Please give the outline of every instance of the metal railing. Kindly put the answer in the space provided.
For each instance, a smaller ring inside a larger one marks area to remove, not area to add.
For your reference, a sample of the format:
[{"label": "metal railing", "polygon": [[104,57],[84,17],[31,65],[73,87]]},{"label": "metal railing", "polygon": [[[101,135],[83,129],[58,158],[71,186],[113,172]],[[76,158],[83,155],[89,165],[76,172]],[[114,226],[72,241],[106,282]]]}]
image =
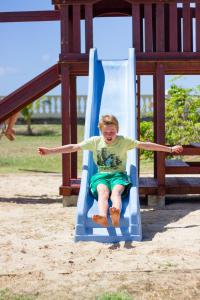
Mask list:
[{"label": "metal railing", "polygon": [[[35,119],[60,119],[61,117],[61,96],[59,95],[45,95],[33,102],[33,113],[32,118]],[[153,111],[153,96],[151,95],[141,95],[140,101],[141,117],[145,117],[148,113],[149,116]],[[77,118],[79,119],[83,119],[85,118],[87,99],[87,95],[78,95],[77,98]],[[1,97],[0,95],[0,100],[3,99],[2,95]]]}]

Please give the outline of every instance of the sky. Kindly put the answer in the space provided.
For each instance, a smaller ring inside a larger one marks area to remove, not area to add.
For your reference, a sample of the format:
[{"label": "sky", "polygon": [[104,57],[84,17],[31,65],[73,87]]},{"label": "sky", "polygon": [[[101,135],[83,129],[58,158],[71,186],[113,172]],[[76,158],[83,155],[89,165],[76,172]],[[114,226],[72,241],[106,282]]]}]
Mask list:
[{"label": "sky", "polygon": [[[58,61],[60,50],[60,28],[58,20],[51,22],[0,23],[0,39],[1,43],[0,52],[0,96],[5,96],[50,67]],[[100,59],[126,59],[128,56],[128,48],[132,45],[131,36],[131,17],[115,18],[95,18],[93,23],[94,37],[93,43],[94,47],[98,49],[98,55]],[[0,0],[0,11],[18,11],[41,10],[53,10],[51,0]],[[200,76],[185,76],[176,82],[185,87],[191,87],[199,84]],[[141,94],[152,94],[152,76],[142,76],[141,85]],[[79,77],[77,80],[77,94],[82,95],[87,94],[88,77]],[[60,86],[49,92],[50,95],[60,94]],[[167,76],[166,81],[166,91],[169,87],[171,77]],[[81,35],[84,36],[84,24],[82,21],[81,26]],[[82,46],[82,52],[84,52],[84,37],[81,42]]]}]

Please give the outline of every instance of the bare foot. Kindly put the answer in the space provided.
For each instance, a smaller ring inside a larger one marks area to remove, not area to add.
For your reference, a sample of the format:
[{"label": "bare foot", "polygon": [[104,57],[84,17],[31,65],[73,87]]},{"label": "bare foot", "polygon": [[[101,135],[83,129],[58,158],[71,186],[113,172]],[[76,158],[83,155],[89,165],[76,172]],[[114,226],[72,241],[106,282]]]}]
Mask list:
[{"label": "bare foot", "polygon": [[115,227],[119,227],[120,223],[119,220],[120,222],[120,210],[114,207],[111,207],[109,210],[112,223],[113,226]]},{"label": "bare foot", "polygon": [[93,221],[94,222],[102,226],[107,227],[108,227],[108,222],[107,217],[102,216],[98,215],[93,215],[92,219]]},{"label": "bare foot", "polygon": [[15,140],[15,138],[13,130],[11,131],[7,131],[5,132],[5,136],[11,141]]}]

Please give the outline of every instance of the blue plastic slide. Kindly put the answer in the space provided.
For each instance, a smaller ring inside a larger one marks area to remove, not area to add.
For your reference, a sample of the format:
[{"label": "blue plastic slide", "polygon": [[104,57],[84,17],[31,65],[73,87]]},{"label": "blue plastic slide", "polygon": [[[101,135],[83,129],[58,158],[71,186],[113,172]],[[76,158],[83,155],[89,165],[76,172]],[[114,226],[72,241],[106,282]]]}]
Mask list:
[{"label": "blue plastic slide", "polygon": [[[106,114],[113,114],[119,119],[119,134],[127,136],[137,140],[136,98],[136,87],[135,60],[134,49],[129,49],[129,56],[128,60],[103,61],[98,60],[96,49],[90,49],[89,72],[89,83],[85,129],[85,134],[84,139],[99,135],[98,124],[100,116]],[[137,150],[134,149],[128,152],[127,166],[126,169],[131,178],[133,185],[127,198],[123,200],[120,222],[120,227],[116,228],[112,227],[111,221],[109,216],[109,227],[105,228],[93,222],[91,218],[94,214],[98,214],[98,210],[97,201],[93,198],[89,192],[89,183],[91,177],[97,170],[92,157],[92,153],[88,151],[84,151],[83,158],[83,165],[80,190],[77,207],[77,221],[75,231],[75,241],[93,241],[111,243],[123,241],[138,241],[142,240],[141,225],[140,210],[138,190],[137,159]]]}]

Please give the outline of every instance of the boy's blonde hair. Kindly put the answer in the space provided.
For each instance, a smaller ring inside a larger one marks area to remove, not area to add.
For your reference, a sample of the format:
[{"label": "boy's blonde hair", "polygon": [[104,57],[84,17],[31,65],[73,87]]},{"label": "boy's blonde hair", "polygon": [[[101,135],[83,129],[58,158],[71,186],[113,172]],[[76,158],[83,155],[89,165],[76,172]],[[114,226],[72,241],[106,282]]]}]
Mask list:
[{"label": "boy's blonde hair", "polygon": [[102,132],[102,130],[103,126],[108,125],[114,125],[116,128],[118,133],[119,128],[119,124],[117,118],[115,116],[111,115],[103,115],[105,116],[101,116],[101,118],[100,118],[98,126]]}]

